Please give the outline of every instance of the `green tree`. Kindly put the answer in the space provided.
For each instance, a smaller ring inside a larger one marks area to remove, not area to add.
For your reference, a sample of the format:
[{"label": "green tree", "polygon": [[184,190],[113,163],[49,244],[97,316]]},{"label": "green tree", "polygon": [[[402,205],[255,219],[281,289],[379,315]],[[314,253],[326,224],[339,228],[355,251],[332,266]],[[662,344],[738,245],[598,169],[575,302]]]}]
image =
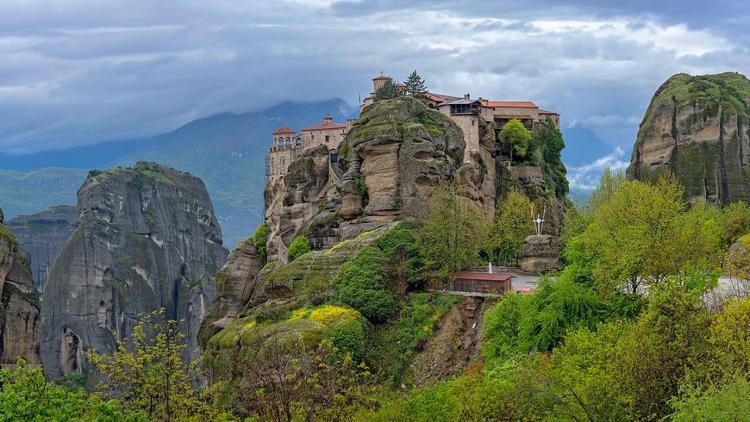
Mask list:
[{"label": "green tree", "polygon": [[417,72],[415,69],[408,77],[405,83],[404,90],[406,94],[418,97],[424,96],[428,91],[428,89],[425,82]]},{"label": "green tree", "polygon": [[376,90],[375,95],[375,101],[386,100],[393,99],[398,97],[403,96],[403,90],[392,78],[388,78],[381,87]]},{"label": "green tree", "polygon": [[523,157],[526,155],[529,144],[532,138],[532,134],[523,124],[519,119],[513,119],[504,124],[500,132],[501,139],[509,144],[511,148],[511,161],[514,151],[519,157]]},{"label": "green tree", "polygon": [[429,202],[429,212],[423,224],[417,231],[416,239],[426,270],[430,272],[435,276],[447,280],[452,278],[455,272],[469,268],[478,263],[478,253],[484,241],[488,224],[485,214],[473,203],[467,198],[458,195],[457,188],[454,184],[446,183],[441,183],[436,189]]},{"label": "green tree", "polygon": [[[686,266],[699,266],[718,267],[721,229],[710,210],[704,207],[695,207],[687,212],[687,205],[683,199],[683,189],[673,177],[663,177],[654,184],[637,181],[624,181],[610,199],[598,206],[592,217],[592,221],[578,241],[572,242],[578,249],[577,256],[586,256],[601,293],[605,294],[617,291],[625,285],[631,294],[642,292],[641,283],[652,284],[657,283],[669,276],[677,274]],[[566,249],[566,256],[575,263],[575,258]]]},{"label": "green tree", "polygon": [[148,421],[146,415],[140,412],[121,411],[117,400],[103,400],[99,394],[86,394],[82,388],[70,389],[47,382],[41,366],[29,366],[24,360],[18,360],[15,369],[0,369],[0,421],[111,421]]},{"label": "green tree", "polygon": [[599,183],[589,197],[583,210],[584,213],[591,214],[598,210],[600,206],[611,200],[611,199],[620,188],[625,179],[626,181],[624,172],[620,171],[614,171],[607,166],[602,173]]},{"label": "green tree", "polygon": [[307,253],[311,250],[310,242],[306,236],[296,236],[293,240],[288,249],[289,260],[292,261],[297,258]]},{"label": "green tree", "polygon": [[149,420],[173,420],[194,417],[216,417],[192,389],[187,368],[182,359],[182,353],[185,348],[184,337],[179,322],[165,319],[165,312],[163,308],[140,319],[135,325],[131,336],[132,350],[125,341],[118,342],[116,351],[111,355],[98,354],[91,350],[88,357],[97,369],[107,379],[97,387],[104,394],[119,398],[125,410],[145,413]]},{"label": "green tree", "polygon": [[388,261],[385,254],[376,247],[372,246],[362,250],[352,259],[344,264],[334,278],[333,283],[336,293],[336,299],[360,312],[365,318],[374,323],[383,322],[398,310],[398,303],[393,293],[388,289],[383,276]]},{"label": "green tree", "polygon": [[525,195],[517,190],[513,189],[499,202],[496,220],[492,226],[484,249],[491,260],[509,262],[515,259],[525,238],[534,233],[534,226],[530,216],[533,204]]},{"label": "green tree", "polygon": [[256,250],[263,260],[265,262],[267,254],[267,244],[270,234],[270,230],[267,225],[264,223],[257,227],[253,235],[253,244]]}]

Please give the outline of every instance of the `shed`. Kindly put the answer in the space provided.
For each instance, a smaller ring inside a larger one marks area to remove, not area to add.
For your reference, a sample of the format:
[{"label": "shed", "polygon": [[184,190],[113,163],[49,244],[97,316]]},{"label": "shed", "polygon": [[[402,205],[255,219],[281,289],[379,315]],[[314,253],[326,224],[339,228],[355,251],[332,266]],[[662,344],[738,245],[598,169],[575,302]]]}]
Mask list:
[{"label": "shed", "polygon": [[511,290],[511,275],[503,273],[492,273],[476,271],[463,271],[455,274],[452,290],[473,293],[501,294]]}]

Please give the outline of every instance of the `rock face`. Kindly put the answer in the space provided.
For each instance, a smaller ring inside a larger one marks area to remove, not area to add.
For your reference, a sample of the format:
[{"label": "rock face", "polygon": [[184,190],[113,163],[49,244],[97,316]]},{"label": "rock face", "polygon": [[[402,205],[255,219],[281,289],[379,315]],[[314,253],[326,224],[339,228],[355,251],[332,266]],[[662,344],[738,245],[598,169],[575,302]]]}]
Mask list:
[{"label": "rock face", "polygon": [[679,74],[672,76],[657,90],[642,121],[627,173],[629,177],[641,180],[650,180],[666,172],[672,172],[685,187],[690,201],[723,204],[733,201],[750,200],[750,106],[750,81],[743,75],[736,73],[724,73],[716,75],[694,76]]},{"label": "rock face", "polygon": [[523,243],[519,254],[521,259],[520,266],[523,271],[536,274],[540,274],[555,268],[558,266],[561,246],[555,237],[548,235],[533,235],[527,237]]},{"label": "rock face", "polygon": [[28,256],[31,267],[31,271],[38,294],[41,295],[50,269],[65,243],[72,233],[78,216],[77,207],[68,205],[59,205],[32,215],[20,215],[7,222],[8,226],[18,240],[21,248]]},{"label": "rock face", "polygon": [[462,164],[465,145],[460,128],[449,118],[411,97],[404,97],[395,100],[379,102],[365,108],[347,135],[338,152],[335,165],[325,146],[308,150],[290,164],[287,175],[274,177],[267,182],[265,193],[266,209],[265,221],[271,231],[268,247],[270,259],[278,258],[285,261],[286,249],[296,235],[304,234],[308,236],[314,249],[325,249],[339,241],[404,218],[420,216],[425,212],[427,202],[438,182],[452,178]]},{"label": "rock face", "polygon": [[39,344],[38,340],[39,318],[39,306],[28,262],[23,254],[19,250],[17,241],[5,225],[0,224],[0,367],[6,367],[13,366],[18,358],[22,358],[29,363],[39,363]]},{"label": "rock face", "polygon": [[79,222],[54,264],[45,287],[42,311],[42,360],[48,377],[52,379],[87,371],[86,353],[90,348],[104,354],[113,351],[117,340],[127,339],[140,316],[153,310],[164,307],[168,318],[182,320],[187,339],[186,358],[196,357],[197,332],[207,306],[213,300],[215,293],[214,275],[226,260],[227,251],[222,245],[221,231],[205,187],[201,180],[190,175],[152,163],[138,162],[135,167],[91,172],[78,193]]}]

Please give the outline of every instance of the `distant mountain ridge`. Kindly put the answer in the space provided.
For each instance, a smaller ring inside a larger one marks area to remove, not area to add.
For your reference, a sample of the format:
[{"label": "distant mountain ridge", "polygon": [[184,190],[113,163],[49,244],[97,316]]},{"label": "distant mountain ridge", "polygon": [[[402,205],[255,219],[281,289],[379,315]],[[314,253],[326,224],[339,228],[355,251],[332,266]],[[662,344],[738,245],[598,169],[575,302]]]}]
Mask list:
[{"label": "distant mountain ridge", "polygon": [[[239,114],[221,113],[192,121],[171,132],[142,139],[106,143],[64,151],[47,152],[17,157],[0,154],[0,168],[10,168],[16,170],[0,170],[0,207],[5,209],[7,219],[19,214],[30,214],[58,204],[74,204],[76,192],[85,178],[87,171],[95,168],[104,169],[117,166],[131,166],[140,160],[155,161],[192,174],[202,179],[206,185],[223,230],[225,242],[229,248],[248,235],[262,219],[265,158],[272,132],[276,127],[284,125],[298,129],[322,121],[323,115],[330,114],[338,122],[354,116],[355,112],[344,100],[332,99],[323,101],[306,103],[284,102],[260,111]],[[55,168],[34,168],[49,164],[60,166]]]}]

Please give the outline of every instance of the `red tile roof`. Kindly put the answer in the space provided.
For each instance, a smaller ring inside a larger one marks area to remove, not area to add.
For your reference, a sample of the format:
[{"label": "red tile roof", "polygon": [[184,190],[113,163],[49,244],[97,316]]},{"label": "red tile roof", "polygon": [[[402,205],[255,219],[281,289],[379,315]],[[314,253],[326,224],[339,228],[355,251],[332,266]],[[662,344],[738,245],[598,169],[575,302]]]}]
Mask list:
[{"label": "red tile roof", "polygon": [[284,127],[280,127],[273,131],[273,135],[284,134],[292,134],[296,133],[294,130],[286,126],[282,126]]},{"label": "red tile roof", "polygon": [[334,122],[326,122],[322,123],[307,127],[301,130],[304,131],[322,130],[337,129],[342,129],[346,128],[346,125],[339,124]]},{"label": "red tile roof", "polygon": [[455,274],[455,279],[472,280],[490,281],[494,281],[503,282],[511,280],[511,275],[507,274],[499,273],[492,273],[469,271],[463,271]]},{"label": "red tile roof", "polygon": [[482,105],[489,107],[497,107],[520,108],[539,108],[535,103],[528,101],[496,101],[484,100]]},{"label": "red tile roof", "polygon": [[372,79],[375,80],[382,80],[391,79],[388,77],[383,75],[379,75],[381,76],[378,76]]}]

